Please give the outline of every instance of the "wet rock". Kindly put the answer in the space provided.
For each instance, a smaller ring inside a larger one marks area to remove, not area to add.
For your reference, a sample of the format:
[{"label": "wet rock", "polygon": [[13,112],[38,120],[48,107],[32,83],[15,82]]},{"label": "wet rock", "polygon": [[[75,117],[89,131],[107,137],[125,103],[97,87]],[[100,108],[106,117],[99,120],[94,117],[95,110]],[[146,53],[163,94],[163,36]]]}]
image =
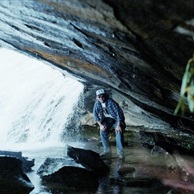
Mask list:
[{"label": "wet rock", "polygon": [[115,179],[111,179],[111,182],[115,182],[121,184],[131,187],[150,187],[154,184],[156,183],[156,179],[152,178],[147,178],[148,177],[144,178],[125,178]]},{"label": "wet rock", "polygon": [[118,171],[119,175],[123,176],[127,174],[131,174],[135,172],[135,168],[130,166],[126,166],[128,165],[124,166],[120,166],[118,169]]},{"label": "wet rock", "polygon": [[57,171],[61,168],[65,166],[70,166],[74,167],[83,168],[83,166],[78,164],[74,160],[69,158],[70,157],[67,157],[63,158],[47,158],[44,162],[40,167],[37,172],[37,174],[41,177],[43,177],[51,174]]},{"label": "wet rock", "polygon": [[22,168],[22,162],[18,159],[14,157],[12,157],[0,156],[0,190],[1,194],[9,194],[7,193],[14,194],[29,194],[34,188],[33,184],[31,182],[27,176],[27,175],[23,173]]},{"label": "wet rock", "polygon": [[57,171],[52,174],[43,177],[41,178],[48,183],[45,185],[49,185],[48,182],[54,184],[55,183],[57,184],[55,185],[60,185],[64,187],[68,187],[82,190],[86,190],[90,191],[91,190],[96,191],[96,190],[98,187],[98,179],[95,174],[91,171],[88,171],[88,170],[84,168],[80,168],[71,166],[67,166],[61,168]]},{"label": "wet rock", "polygon": [[37,172],[38,176],[39,174],[43,181],[43,184],[49,188],[60,190],[62,191],[67,188],[72,188],[80,190],[85,190],[89,191],[91,190],[95,191],[97,188],[99,184],[98,182],[98,178],[93,171],[87,169],[73,160],[68,157],[64,158],[47,158],[43,164],[40,167]]},{"label": "wet rock", "polygon": [[19,1],[6,0],[8,1],[0,1],[1,28],[0,39],[1,46],[11,48],[45,61],[64,70],[77,77],[85,86],[84,96],[85,104],[84,124],[92,125],[92,116],[91,118],[92,106],[95,99],[94,95],[97,88],[102,87],[108,88],[109,92],[122,107],[126,116],[126,122],[128,126],[143,126],[145,130],[159,131],[165,133],[184,129],[184,133],[188,133],[188,128],[191,129],[194,123],[193,117],[186,108],[186,114],[184,118],[181,116],[174,116],[173,113],[179,99],[181,81],[186,64],[188,60],[193,55],[194,45],[191,36],[193,29],[193,25],[191,19],[193,18],[194,6],[192,0],[177,0],[176,5],[163,0],[156,3],[152,0],[145,1],[107,0],[90,1],[86,0],[79,1],[35,0],[22,1],[22,5]]},{"label": "wet rock", "polygon": [[150,131],[151,132],[142,132],[142,131],[138,133],[139,140],[143,145],[152,150],[152,153],[159,153],[157,154],[164,152],[162,153],[168,152],[169,154],[178,153],[182,154],[183,155],[193,156],[194,152],[193,151],[194,144],[193,141],[194,139],[192,135],[191,136],[187,135],[185,136],[177,135],[177,132],[171,133],[154,132],[154,133]]},{"label": "wet rock", "polygon": [[[186,144],[185,147],[179,143],[179,142],[175,144],[170,142],[159,141],[155,143],[157,144],[156,145],[160,146],[161,147],[167,151],[172,154],[174,153],[178,153],[182,155],[193,156],[194,152],[190,146],[190,148],[186,148]],[[183,142],[182,143],[183,145]]]},{"label": "wet rock", "polygon": [[78,148],[75,148],[71,146],[68,146],[67,149],[67,155],[72,158],[78,163],[82,165],[86,168],[93,171],[96,175],[97,176],[101,177],[107,175],[108,171],[109,173],[109,168],[105,162],[100,158],[99,154],[91,150],[86,150]]},{"label": "wet rock", "polygon": [[28,172],[32,170],[31,168],[34,166],[34,159],[31,159],[31,160],[26,157],[24,157],[22,156],[22,152],[6,151],[1,151],[0,149],[0,155],[9,156],[15,157],[21,160],[22,162],[22,168],[24,172]]}]

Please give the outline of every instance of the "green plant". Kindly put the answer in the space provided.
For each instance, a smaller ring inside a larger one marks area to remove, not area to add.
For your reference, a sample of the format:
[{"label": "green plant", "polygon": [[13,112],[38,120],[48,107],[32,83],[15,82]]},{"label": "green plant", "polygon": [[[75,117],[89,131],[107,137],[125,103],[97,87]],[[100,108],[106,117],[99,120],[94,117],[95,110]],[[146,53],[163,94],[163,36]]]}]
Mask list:
[{"label": "green plant", "polygon": [[178,113],[181,108],[181,114],[184,115],[185,105],[186,102],[185,97],[187,100],[188,106],[191,113],[193,113],[194,111],[194,54],[192,58],[188,60],[185,72],[183,76],[181,88],[180,95],[180,99],[176,108],[174,112],[174,115],[178,114]]}]

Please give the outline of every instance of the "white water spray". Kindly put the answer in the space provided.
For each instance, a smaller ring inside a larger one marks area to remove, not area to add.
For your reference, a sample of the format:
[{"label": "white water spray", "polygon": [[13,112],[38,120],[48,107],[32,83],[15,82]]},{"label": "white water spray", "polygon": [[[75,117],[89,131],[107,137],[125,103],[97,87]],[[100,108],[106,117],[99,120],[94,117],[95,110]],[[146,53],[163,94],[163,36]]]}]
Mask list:
[{"label": "white water spray", "polygon": [[64,77],[62,73],[37,60],[11,50],[4,49],[0,49],[0,56],[1,60],[0,69],[0,142],[0,148],[5,148],[12,147],[19,144],[32,147],[41,144],[47,145],[60,144],[60,137],[64,132],[68,119],[73,111],[73,108],[78,102],[79,97],[83,90],[83,85],[78,81],[68,77]]}]

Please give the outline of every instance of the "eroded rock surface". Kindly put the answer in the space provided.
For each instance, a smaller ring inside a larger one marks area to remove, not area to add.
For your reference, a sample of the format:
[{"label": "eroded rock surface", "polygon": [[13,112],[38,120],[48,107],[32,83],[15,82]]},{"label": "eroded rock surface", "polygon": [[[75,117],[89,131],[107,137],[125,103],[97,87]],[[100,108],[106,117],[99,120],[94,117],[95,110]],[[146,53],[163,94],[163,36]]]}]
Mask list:
[{"label": "eroded rock surface", "polygon": [[[108,88],[109,93],[120,103],[124,110],[126,117],[127,124],[132,130],[134,126],[139,126],[148,131],[160,131],[164,134],[170,134],[180,130],[187,132],[191,129],[194,123],[193,116],[188,112],[184,118],[172,115],[178,101],[182,76],[187,62],[194,52],[194,46],[191,35],[194,30],[193,23],[194,4],[192,0],[178,0],[174,3],[170,1],[157,1],[157,3],[153,0],[140,1],[112,0],[67,0],[63,1],[53,0],[30,0],[26,1],[14,0],[0,1],[0,24],[1,28],[0,35],[0,45],[14,49],[46,61],[68,72],[77,77],[81,78],[85,86],[85,101],[90,103],[85,104],[85,118],[89,116],[92,110],[92,106],[95,99],[95,89],[101,87]],[[91,119],[83,119],[84,124],[93,124]]]}]

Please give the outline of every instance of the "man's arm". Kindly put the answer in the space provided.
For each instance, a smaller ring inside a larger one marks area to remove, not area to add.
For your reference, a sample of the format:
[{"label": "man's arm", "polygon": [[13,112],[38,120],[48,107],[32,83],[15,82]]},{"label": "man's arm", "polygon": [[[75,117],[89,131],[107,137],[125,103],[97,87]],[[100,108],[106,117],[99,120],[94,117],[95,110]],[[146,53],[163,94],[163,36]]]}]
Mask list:
[{"label": "man's arm", "polygon": [[99,116],[99,111],[97,102],[96,101],[93,109],[94,119],[98,124],[100,128],[100,130],[104,131],[105,129],[106,131],[106,126],[104,126],[101,122],[101,120]]},{"label": "man's arm", "polygon": [[116,132],[122,132],[122,129],[121,124],[123,121],[123,114],[122,110],[117,102],[112,99],[111,100],[110,104],[111,102],[111,108],[114,113],[115,113],[116,117],[116,122],[118,123],[116,129],[115,127]]}]

